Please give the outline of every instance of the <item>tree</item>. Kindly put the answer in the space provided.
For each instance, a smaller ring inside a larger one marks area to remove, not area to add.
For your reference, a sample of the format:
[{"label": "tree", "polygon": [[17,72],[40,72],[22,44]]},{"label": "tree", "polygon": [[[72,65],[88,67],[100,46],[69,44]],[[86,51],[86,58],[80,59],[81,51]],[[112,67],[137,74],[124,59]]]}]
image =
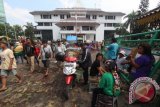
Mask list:
[{"label": "tree", "polygon": [[121,35],[125,35],[130,33],[126,30],[126,29],[123,24],[120,24],[117,28],[116,26],[116,31],[115,29],[116,34]]},{"label": "tree", "polygon": [[131,33],[132,33],[135,26],[135,22],[136,16],[137,18],[136,12],[133,11],[133,12],[125,16],[124,19],[127,19],[125,23],[124,22],[124,26],[127,30],[128,27]]},{"label": "tree", "polygon": [[25,25],[26,29],[25,30],[25,36],[29,38],[34,38],[34,33],[35,29],[32,23],[27,23],[27,25]]},{"label": "tree", "polygon": [[15,39],[16,38],[19,36],[23,36],[24,32],[23,34],[23,30],[21,26],[19,25],[15,25],[13,26],[15,37],[16,35]]},{"label": "tree", "polygon": [[12,26],[9,25],[11,24],[6,23],[4,24],[0,24],[0,36],[7,36],[11,38],[14,38],[14,30]]},{"label": "tree", "polygon": [[5,28],[4,24],[0,24],[0,36],[6,35],[5,34]]},{"label": "tree", "polygon": [[139,7],[141,14],[143,14],[147,12],[148,12],[149,2],[149,0],[141,0]]}]

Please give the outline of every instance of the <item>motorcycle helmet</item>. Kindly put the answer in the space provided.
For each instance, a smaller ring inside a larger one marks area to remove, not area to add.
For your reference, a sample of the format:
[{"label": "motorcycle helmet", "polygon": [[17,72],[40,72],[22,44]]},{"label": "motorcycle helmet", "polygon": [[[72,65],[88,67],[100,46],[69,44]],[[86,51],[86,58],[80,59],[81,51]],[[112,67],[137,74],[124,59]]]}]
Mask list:
[{"label": "motorcycle helmet", "polygon": [[63,63],[65,56],[65,54],[61,52],[60,52],[58,53],[57,53],[55,57],[57,61],[62,61]]},{"label": "motorcycle helmet", "polygon": [[109,71],[109,72],[116,71],[117,71],[117,65],[115,61],[111,60],[109,60],[105,61],[105,62],[104,66],[105,64],[105,69]]}]

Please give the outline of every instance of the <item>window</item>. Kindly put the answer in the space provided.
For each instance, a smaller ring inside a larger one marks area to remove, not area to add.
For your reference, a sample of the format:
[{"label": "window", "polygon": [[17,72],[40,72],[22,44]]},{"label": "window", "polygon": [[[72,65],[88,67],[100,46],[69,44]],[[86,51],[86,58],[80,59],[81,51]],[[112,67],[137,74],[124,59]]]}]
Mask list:
[{"label": "window", "polygon": [[113,23],[105,23],[105,27],[113,27]]},{"label": "window", "polygon": [[113,23],[113,27],[119,27],[119,23]]},{"label": "window", "polygon": [[37,31],[39,30],[35,31],[35,34],[41,34],[41,31]]},{"label": "window", "polygon": [[76,14],[71,14],[72,17],[76,16],[74,15]]},{"label": "window", "polygon": [[67,30],[72,31],[70,30],[74,30],[74,27],[72,26],[67,26]]},{"label": "window", "polygon": [[57,17],[59,15],[55,14],[54,13],[54,17]]},{"label": "window", "polygon": [[95,27],[89,26],[82,26],[82,30],[85,31],[91,31],[95,30]]},{"label": "window", "polygon": [[85,14],[77,14],[77,16],[85,16]]},{"label": "window", "polygon": [[93,19],[97,19],[97,16],[95,15],[93,15]]},{"label": "window", "polygon": [[42,22],[38,22],[38,26],[43,26],[43,23]]},{"label": "window", "polygon": [[103,17],[103,15],[99,15],[99,17]]},{"label": "window", "polygon": [[105,19],[111,20],[115,20],[115,16],[105,16]]},{"label": "window", "polygon": [[89,19],[90,19],[90,15],[86,15],[86,18]]},{"label": "window", "polygon": [[51,15],[41,15],[41,19],[51,19]]},{"label": "window", "polygon": [[87,31],[89,31],[90,30],[89,26],[82,26],[82,30]]},{"label": "window", "polygon": [[44,26],[52,26],[52,23],[50,22],[46,22],[45,21]]},{"label": "window", "polygon": [[94,28],[92,27],[90,27],[90,30],[94,30]]},{"label": "window", "polygon": [[113,23],[107,23],[107,27],[112,27],[113,25]]},{"label": "window", "polygon": [[60,15],[60,19],[64,19],[64,15]]},{"label": "window", "polygon": [[67,18],[70,18],[72,16],[69,14],[68,13]]}]

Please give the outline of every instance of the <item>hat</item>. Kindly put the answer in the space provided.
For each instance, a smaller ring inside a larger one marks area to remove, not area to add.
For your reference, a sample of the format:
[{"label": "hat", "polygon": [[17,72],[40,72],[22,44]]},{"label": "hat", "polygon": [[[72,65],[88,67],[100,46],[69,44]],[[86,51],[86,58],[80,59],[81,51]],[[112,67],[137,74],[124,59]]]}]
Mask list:
[{"label": "hat", "polygon": [[20,42],[17,42],[14,44],[19,45],[20,45]]},{"label": "hat", "polygon": [[91,41],[90,40],[86,40],[86,43],[91,43]]},{"label": "hat", "polygon": [[61,42],[58,38],[57,42]]},{"label": "hat", "polygon": [[8,45],[8,42],[4,40],[0,41],[0,43]]},{"label": "hat", "polygon": [[126,52],[122,50],[118,53],[124,55],[125,57],[126,53]]}]

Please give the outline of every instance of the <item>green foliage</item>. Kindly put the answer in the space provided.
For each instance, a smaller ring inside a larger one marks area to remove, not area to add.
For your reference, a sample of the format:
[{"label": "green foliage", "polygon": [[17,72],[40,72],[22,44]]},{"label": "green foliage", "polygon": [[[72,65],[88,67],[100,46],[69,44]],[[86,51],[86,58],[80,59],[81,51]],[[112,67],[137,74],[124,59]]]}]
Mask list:
[{"label": "green foliage", "polygon": [[16,36],[23,36],[24,34],[22,27],[19,25],[14,25],[13,27],[16,34]]},{"label": "green foliage", "polygon": [[32,23],[27,23],[27,25],[25,25],[26,29],[25,30],[25,36],[29,38],[34,38],[34,33],[35,29]]},{"label": "green foliage", "polygon": [[[11,26],[7,23],[5,24],[0,24],[0,36],[6,36],[7,34],[8,37],[16,39],[18,36],[23,36],[24,33],[21,26],[19,25],[15,25]],[[15,38],[15,36],[16,36],[16,37]]]},{"label": "green foliage", "polygon": [[[0,36],[6,36],[6,35],[11,38],[17,39],[19,35],[20,36],[24,36],[24,32],[22,28],[22,26],[18,25],[9,26],[11,25],[7,23],[5,24],[0,24]],[[25,36],[30,38],[34,38],[34,33],[35,29],[32,23],[26,23],[28,24],[24,25],[26,27],[25,32]]]},{"label": "green foliage", "polygon": [[124,17],[124,19],[127,19],[125,23],[124,22],[124,27],[127,29],[129,27],[131,33],[132,33],[135,26],[135,18],[137,17],[136,12],[132,11],[134,12],[132,12]]},{"label": "green foliage", "polygon": [[147,12],[148,12],[149,4],[149,0],[141,0],[139,7],[141,14],[143,14]]},{"label": "green foliage", "polygon": [[0,36],[5,35],[5,28],[4,24],[0,24]]},{"label": "green foliage", "polygon": [[118,26],[117,24],[116,30],[116,34],[121,35],[125,35],[130,33],[128,32],[123,24],[119,24]]}]

